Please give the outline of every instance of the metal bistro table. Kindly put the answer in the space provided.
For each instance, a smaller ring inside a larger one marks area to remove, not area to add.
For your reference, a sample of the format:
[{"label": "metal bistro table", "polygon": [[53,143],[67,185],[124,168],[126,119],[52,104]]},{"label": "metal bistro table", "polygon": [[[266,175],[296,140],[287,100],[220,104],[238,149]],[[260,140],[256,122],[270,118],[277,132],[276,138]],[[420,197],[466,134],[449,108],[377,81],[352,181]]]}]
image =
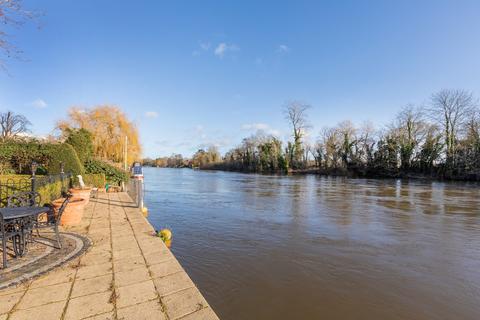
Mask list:
[{"label": "metal bistro table", "polygon": [[27,240],[36,224],[39,214],[50,212],[51,208],[47,207],[16,207],[10,208],[0,208],[0,218],[2,243],[3,263],[3,268],[7,268],[6,253],[6,244],[9,239],[12,239],[15,256],[22,256],[26,253],[28,242]]}]

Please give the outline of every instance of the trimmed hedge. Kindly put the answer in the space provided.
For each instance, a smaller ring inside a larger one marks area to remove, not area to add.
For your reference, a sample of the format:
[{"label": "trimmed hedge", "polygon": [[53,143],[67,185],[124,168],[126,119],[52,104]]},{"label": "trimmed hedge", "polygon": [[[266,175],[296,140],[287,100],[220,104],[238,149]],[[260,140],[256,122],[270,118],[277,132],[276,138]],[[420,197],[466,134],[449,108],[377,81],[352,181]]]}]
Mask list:
[{"label": "trimmed hedge", "polygon": [[91,186],[99,188],[104,188],[106,183],[106,178],[104,173],[100,173],[92,174],[87,173],[82,176],[85,184],[87,186]]},{"label": "trimmed hedge", "polygon": [[75,175],[82,174],[84,173],[84,168],[77,155],[74,148],[70,145],[66,143],[60,144],[54,144],[50,145],[50,149],[49,154],[51,155],[49,161],[47,169],[48,174],[57,174],[61,172],[61,164],[64,163],[64,172],[70,172]]},{"label": "trimmed hedge", "polygon": [[[30,175],[0,175],[0,184],[2,184],[2,188],[0,188],[0,206],[6,206],[8,197],[13,194],[18,192],[31,191],[31,184]],[[61,181],[43,183],[42,180],[49,178],[38,174],[37,179],[38,186],[35,190],[40,194],[42,202],[41,205],[49,204],[52,201],[61,197],[62,185]],[[72,184],[71,179],[65,177],[64,186],[67,191]]]},{"label": "trimmed hedge", "polygon": [[65,131],[68,135],[65,142],[73,146],[81,162],[84,163],[91,158],[93,154],[93,150],[92,135],[88,130],[82,128],[80,129],[73,129],[69,128]]},{"label": "trimmed hedge", "polygon": [[61,163],[64,162],[64,172],[71,172],[75,175],[84,174],[84,169],[73,147],[66,143],[42,143],[35,141],[27,142],[8,142],[0,143],[0,161],[5,167],[9,167],[19,174],[30,174],[30,166],[33,161],[37,162],[39,166],[36,173],[45,174],[56,174],[60,173]]},{"label": "trimmed hedge", "polygon": [[[57,182],[47,184],[43,186],[38,187],[36,191],[40,194],[41,198],[41,200],[43,203],[42,205],[48,204],[57,199],[61,197],[62,185],[61,181],[57,181]],[[67,181],[65,187],[68,191],[69,186]]]},{"label": "trimmed hedge", "polygon": [[85,169],[86,173],[93,174],[104,174],[106,178],[106,182],[110,184],[120,185],[123,180],[124,182],[128,180],[128,173],[105,162],[98,160],[92,159],[85,162]]}]

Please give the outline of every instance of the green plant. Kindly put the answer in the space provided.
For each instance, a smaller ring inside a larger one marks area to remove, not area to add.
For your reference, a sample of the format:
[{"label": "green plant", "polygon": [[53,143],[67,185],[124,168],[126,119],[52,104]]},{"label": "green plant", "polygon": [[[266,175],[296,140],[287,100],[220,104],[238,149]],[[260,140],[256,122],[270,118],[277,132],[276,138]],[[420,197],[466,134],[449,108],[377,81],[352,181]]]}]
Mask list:
[{"label": "green plant", "polygon": [[0,144],[0,163],[4,166],[9,167],[19,174],[30,174],[31,163],[36,161],[39,165],[36,173],[49,174],[58,174],[61,170],[61,165],[63,162],[65,172],[71,172],[75,175],[84,173],[84,169],[73,147],[66,143],[41,143],[37,141],[31,141],[27,142],[19,141],[9,141]]},{"label": "green plant", "polygon": [[[55,182],[46,184],[46,185],[38,187],[37,190],[41,197],[42,205],[51,203],[54,200],[61,197],[62,189],[62,183],[61,181],[57,181]],[[65,188],[69,189],[68,188],[68,182]]]},{"label": "green plant", "polygon": [[98,160],[94,159],[90,159],[85,163],[85,167],[86,173],[93,174],[103,173],[105,175],[107,183],[119,185],[123,181],[127,181],[128,177],[128,173],[109,164],[105,162]]},{"label": "green plant", "polygon": [[93,152],[93,148],[92,135],[88,130],[82,128],[80,129],[75,129],[67,128],[66,130],[67,138],[65,142],[73,146],[79,158],[81,163],[83,163],[92,157]]},{"label": "green plant", "polygon": [[[0,183],[2,184],[2,188],[0,188],[0,206],[5,206],[7,201],[7,197],[17,192],[30,191],[31,189],[31,175],[0,175]],[[69,178],[65,178],[62,185],[62,181],[58,180],[51,182],[49,181],[47,176],[38,175],[36,179],[37,186],[36,191],[41,195],[41,205],[45,205],[56,199],[61,197],[62,187],[66,190],[71,186],[72,180]]]},{"label": "green plant", "polygon": [[61,172],[61,166],[63,162],[64,168],[64,172],[70,172],[74,175],[83,174],[84,172],[84,168],[73,147],[66,143],[61,144],[53,144],[49,145],[50,150],[50,158],[47,166],[48,174],[57,174]]},{"label": "green plant", "polygon": [[104,173],[88,173],[83,175],[83,179],[86,186],[91,186],[99,188],[104,188],[106,183],[106,178]]}]

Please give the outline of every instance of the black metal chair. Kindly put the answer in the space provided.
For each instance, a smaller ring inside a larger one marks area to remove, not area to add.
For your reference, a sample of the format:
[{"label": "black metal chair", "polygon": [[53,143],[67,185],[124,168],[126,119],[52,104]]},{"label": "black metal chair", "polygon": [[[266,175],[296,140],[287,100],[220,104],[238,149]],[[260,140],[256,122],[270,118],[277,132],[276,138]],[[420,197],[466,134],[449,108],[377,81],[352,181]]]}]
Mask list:
[{"label": "black metal chair", "polygon": [[39,207],[42,201],[41,196],[38,192],[20,192],[12,195],[7,199],[7,207],[21,207],[32,206]]},{"label": "black metal chair", "polygon": [[0,215],[0,235],[2,242],[2,247],[3,269],[7,268],[7,241],[10,240],[15,241],[16,237],[20,236],[21,232],[17,229],[12,227],[12,225],[5,222],[2,215]]},{"label": "black metal chair", "polygon": [[66,193],[65,198],[58,211],[56,215],[53,209],[47,213],[46,219],[36,221],[35,226],[38,236],[41,237],[39,230],[42,229],[52,229],[55,233],[58,245],[57,249],[62,248],[61,238],[60,237],[58,228],[61,220],[62,215],[69,202],[72,195]]},{"label": "black metal chair", "polygon": [[[4,221],[3,216],[0,216],[0,236],[2,240],[2,245],[3,265],[5,269],[7,266],[6,258],[7,248],[6,244],[8,240],[11,240],[13,244],[13,249],[16,257],[22,255],[27,249],[27,240],[24,236],[20,226],[24,221],[10,221],[7,223]],[[38,206],[41,204],[41,197],[39,193],[35,192],[19,192],[8,197],[7,202],[7,207],[15,207]]]}]

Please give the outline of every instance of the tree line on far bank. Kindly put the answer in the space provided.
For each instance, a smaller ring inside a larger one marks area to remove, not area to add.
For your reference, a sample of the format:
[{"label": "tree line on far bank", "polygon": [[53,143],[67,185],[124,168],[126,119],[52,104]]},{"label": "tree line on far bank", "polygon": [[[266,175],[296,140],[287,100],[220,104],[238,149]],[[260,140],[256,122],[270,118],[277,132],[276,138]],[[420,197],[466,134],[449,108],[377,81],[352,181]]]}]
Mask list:
[{"label": "tree line on far bank", "polygon": [[335,126],[323,128],[314,143],[306,143],[305,137],[310,128],[308,117],[309,105],[296,101],[288,103],[283,110],[292,132],[291,139],[285,143],[273,135],[258,133],[244,139],[239,145],[220,157],[216,149],[200,150],[188,161],[176,154],[177,162],[168,157],[164,166],[173,166],[179,162],[183,166],[190,166],[210,169],[265,173],[314,172],[325,174],[378,177],[427,177],[468,180],[480,180],[480,114],[477,100],[472,93],[464,90],[444,89],[432,95],[426,105],[420,107],[408,105],[401,109],[390,123],[381,129],[376,129],[368,122],[356,127],[351,121],[343,121]]}]

